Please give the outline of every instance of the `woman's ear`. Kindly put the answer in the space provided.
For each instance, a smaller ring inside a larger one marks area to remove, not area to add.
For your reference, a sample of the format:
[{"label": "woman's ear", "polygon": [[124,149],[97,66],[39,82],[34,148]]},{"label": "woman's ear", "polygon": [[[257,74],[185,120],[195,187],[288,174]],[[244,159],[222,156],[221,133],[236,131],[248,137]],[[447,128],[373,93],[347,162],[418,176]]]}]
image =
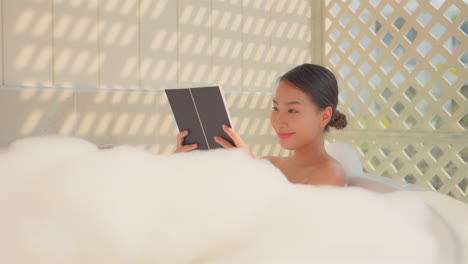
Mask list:
[{"label": "woman's ear", "polygon": [[333,111],[332,107],[328,106],[322,111],[322,114],[321,127],[323,127],[323,128],[328,124],[331,119],[333,115]]}]

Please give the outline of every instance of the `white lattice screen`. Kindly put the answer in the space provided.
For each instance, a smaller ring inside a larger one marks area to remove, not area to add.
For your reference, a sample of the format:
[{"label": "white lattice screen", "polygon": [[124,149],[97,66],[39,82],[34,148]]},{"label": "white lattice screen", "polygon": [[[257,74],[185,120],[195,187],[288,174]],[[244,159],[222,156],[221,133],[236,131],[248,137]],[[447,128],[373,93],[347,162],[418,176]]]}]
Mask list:
[{"label": "white lattice screen", "polygon": [[395,0],[391,1],[371,0],[326,0],[324,6],[324,52],[323,63],[335,72],[340,82],[340,109],[348,115],[349,127],[342,132],[331,133],[330,141],[348,141],[361,151],[363,166],[370,173],[398,179],[434,189],[468,203],[468,103],[467,67],[468,63],[468,0]]}]

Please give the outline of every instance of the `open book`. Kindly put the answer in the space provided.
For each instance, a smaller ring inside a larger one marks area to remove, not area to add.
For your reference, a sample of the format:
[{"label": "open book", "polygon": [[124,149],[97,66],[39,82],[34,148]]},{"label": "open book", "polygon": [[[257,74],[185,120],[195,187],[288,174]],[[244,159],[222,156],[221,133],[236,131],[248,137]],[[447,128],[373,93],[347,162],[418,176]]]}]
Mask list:
[{"label": "open book", "polygon": [[214,140],[214,136],[220,136],[228,141],[235,146],[231,139],[222,129],[222,123],[232,127],[229,113],[227,109],[221,87],[216,86],[210,87],[200,87],[176,89],[165,89],[171,108],[176,120],[179,131],[189,130],[190,134],[184,138],[184,145],[198,143],[198,149],[206,149],[223,148]]}]

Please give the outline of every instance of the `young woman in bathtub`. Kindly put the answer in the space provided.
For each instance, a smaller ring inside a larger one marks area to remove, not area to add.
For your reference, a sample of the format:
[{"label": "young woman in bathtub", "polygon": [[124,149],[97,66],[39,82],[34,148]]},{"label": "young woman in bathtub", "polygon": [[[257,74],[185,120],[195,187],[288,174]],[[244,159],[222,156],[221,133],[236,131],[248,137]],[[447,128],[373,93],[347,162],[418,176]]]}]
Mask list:
[{"label": "young woman in bathtub", "polygon": [[[267,159],[283,173],[290,182],[303,184],[344,186],[347,182],[344,170],[337,160],[326,153],[324,145],[324,134],[328,131],[330,126],[339,129],[344,128],[347,124],[345,115],[336,110],[338,99],[338,89],[336,79],[332,72],[321,66],[313,64],[303,64],[292,69],[280,77],[278,85],[273,101],[272,113],[270,118],[271,124],[278,135],[280,144],[284,149],[294,150],[294,155],[287,157],[266,156],[261,158]],[[189,145],[183,145],[184,137],[188,135],[190,131],[182,131],[177,137],[177,152],[183,152],[197,149],[197,144]],[[229,127],[223,126],[224,131],[229,135],[237,146],[245,149],[253,156],[247,146],[237,133]],[[215,141],[225,148],[235,148],[229,142],[220,137],[215,137]]]}]

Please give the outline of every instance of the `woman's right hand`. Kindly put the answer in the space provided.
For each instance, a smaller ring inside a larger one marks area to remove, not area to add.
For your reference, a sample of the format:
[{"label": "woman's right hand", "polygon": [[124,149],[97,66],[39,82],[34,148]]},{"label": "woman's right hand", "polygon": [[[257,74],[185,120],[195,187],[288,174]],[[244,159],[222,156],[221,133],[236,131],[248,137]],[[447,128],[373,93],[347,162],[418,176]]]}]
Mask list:
[{"label": "woman's right hand", "polygon": [[187,130],[180,132],[177,136],[177,140],[176,153],[187,152],[195,149],[198,148],[198,144],[184,145],[183,146],[184,138],[191,132],[188,130]]}]

